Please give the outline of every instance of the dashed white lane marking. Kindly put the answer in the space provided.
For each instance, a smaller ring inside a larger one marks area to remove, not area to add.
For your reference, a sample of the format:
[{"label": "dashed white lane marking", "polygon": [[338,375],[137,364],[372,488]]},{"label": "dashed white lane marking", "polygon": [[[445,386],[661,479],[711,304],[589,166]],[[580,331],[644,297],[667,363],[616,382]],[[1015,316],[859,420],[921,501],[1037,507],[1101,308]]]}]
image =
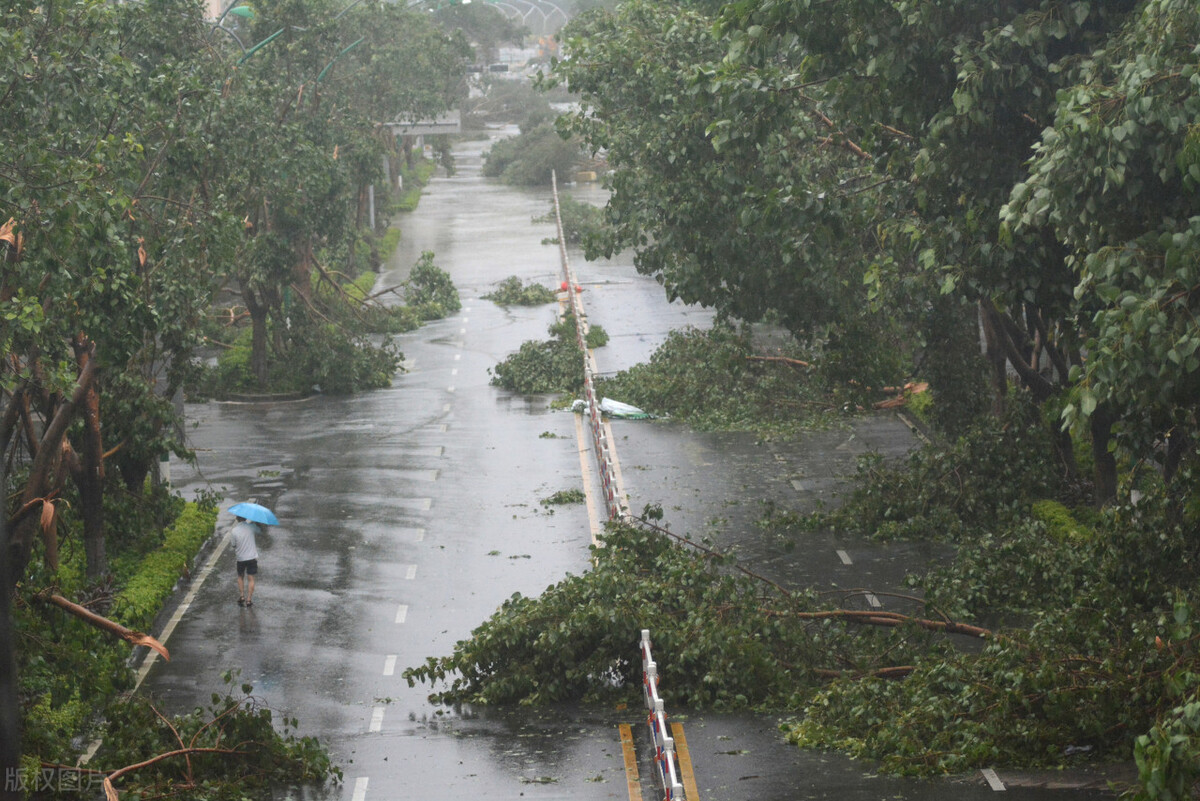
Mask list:
[{"label": "dashed white lane marking", "polygon": [[368,777],[356,777],[352,798],[352,801],[365,801],[368,784]]},{"label": "dashed white lane marking", "polygon": [[461,354],[455,354],[453,358],[454,361],[458,361],[461,360]]},{"label": "dashed white lane marking", "polygon": [[[448,412],[452,409],[450,404],[444,404],[443,409],[443,413]],[[443,433],[445,432],[447,428],[445,424],[441,424],[438,428],[439,431]]]},{"label": "dashed white lane marking", "polygon": [[390,676],[394,675],[398,655],[392,654],[386,656],[383,671],[383,676]]},{"label": "dashed white lane marking", "polygon": [[993,791],[1005,791],[1007,789],[993,769],[987,768],[989,769],[982,769],[981,772],[983,776]]},{"label": "dashed white lane marking", "polygon": [[805,491],[805,486],[804,488],[803,482],[798,479],[792,479],[790,483],[796,491],[801,492]]},{"label": "dashed white lane marking", "polygon": [[874,593],[868,592],[865,596],[868,603],[872,608],[881,608],[882,604]]},{"label": "dashed white lane marking", "polygon": [[456,392],[455,386],[452,385],[447,387],[447,392],[452,393]]},{"label": "dashed white lane marking", "polygon": [[839,558],[844,565],[851,565],[852,561],[848,553],[844,550],[839,549],[836,552]]},{"label": "dashed white lane marking", "polygon": [[426,533],[424,528],[398,528],[393,531],[403,539],[415,542],[423,542]]},{"label": "dashed white lane marking", "polygon": [[404,604],[399,604],[395,617],[395,623],[400,624],[405,622],[408,610],[408,605]]},{"label": "dashed white lane marking", "polygon": [[458,372],[457,368],[453,368],[451,371],[451,375],[453,376],[457,376]]},{"label": "dashed white lane marking", "polygon": [[405,578],[407,580],[411,580],[415,579],[417,570],[417,565],[409,565],[406,567]]},{"label": "dashed white lane marking", "polygon": [[461,328],[459,332],[460,334],[464,334],[466,333],[466,329],[465,328]]},{"label": "dashed white lane marking", "polygon": [[370,732],[377,732],[381,731],[384,714],[384,707],[378,706],[373,708],[369,729]]}]

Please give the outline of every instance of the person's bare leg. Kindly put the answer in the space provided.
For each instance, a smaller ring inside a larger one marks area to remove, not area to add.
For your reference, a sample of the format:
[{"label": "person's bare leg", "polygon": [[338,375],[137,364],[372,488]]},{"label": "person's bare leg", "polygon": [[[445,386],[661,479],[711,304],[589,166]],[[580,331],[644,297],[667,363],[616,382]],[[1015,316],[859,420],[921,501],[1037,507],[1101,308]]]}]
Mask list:
[{"label": "person's bare leg", "polygon": [[252,599],[255,587],[255,577],[252,573],[247,576],[247,593],[245,597],[248,606],[252,603]]},{"label": "person's bare leg", "polygon": [[239,575],[237,577],[237,582],[239,594],[239,599],[244,601],[245,596],[243,580],[243,576]]}]

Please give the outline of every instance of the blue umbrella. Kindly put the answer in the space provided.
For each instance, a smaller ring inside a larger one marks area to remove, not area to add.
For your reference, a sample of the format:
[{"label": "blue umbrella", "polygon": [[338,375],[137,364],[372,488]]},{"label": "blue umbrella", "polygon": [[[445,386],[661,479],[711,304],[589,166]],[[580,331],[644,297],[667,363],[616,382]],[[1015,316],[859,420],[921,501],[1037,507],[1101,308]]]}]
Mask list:
[{"label": "blue umbrella", "polygon": [[230,507],[229,512],[235,516],[244,518],[248,520],[266,525],[278,525],[279,521],[273,512],[269,509],[256,503],[248,502],[242,502]]}]

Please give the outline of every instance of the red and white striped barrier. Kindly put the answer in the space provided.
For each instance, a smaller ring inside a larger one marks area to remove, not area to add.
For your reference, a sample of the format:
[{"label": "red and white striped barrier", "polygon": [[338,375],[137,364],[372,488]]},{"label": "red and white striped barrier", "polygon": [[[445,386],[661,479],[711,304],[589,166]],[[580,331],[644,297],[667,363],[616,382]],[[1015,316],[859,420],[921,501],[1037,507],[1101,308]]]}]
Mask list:
[{"label": "red and white striped barrier", "polygon": [[668,732],[663,702],[658,693],[657,666],[652,657],[649,630],[642,630],[640,646],[642,657],[644,698],[649,713],[647,722],[653,740],[655,751],[654,759],[657,775],[665,794],[664,798],[668,801],[686,801],[683,786],[681,782],[675,750],[675,742]]}]

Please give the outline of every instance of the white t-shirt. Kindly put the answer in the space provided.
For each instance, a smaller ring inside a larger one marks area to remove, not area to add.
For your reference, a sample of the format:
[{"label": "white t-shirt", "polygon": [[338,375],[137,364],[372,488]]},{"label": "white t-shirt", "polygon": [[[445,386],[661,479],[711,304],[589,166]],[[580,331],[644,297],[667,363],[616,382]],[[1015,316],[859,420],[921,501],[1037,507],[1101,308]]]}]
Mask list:
[{"label": "white t-shirt", "polygon": [[255,540],[257,525],[248,521],[244,521],[236,524],[232,530],[232,542],[235,552],[237,561],[242,562],[259,558]]}]

